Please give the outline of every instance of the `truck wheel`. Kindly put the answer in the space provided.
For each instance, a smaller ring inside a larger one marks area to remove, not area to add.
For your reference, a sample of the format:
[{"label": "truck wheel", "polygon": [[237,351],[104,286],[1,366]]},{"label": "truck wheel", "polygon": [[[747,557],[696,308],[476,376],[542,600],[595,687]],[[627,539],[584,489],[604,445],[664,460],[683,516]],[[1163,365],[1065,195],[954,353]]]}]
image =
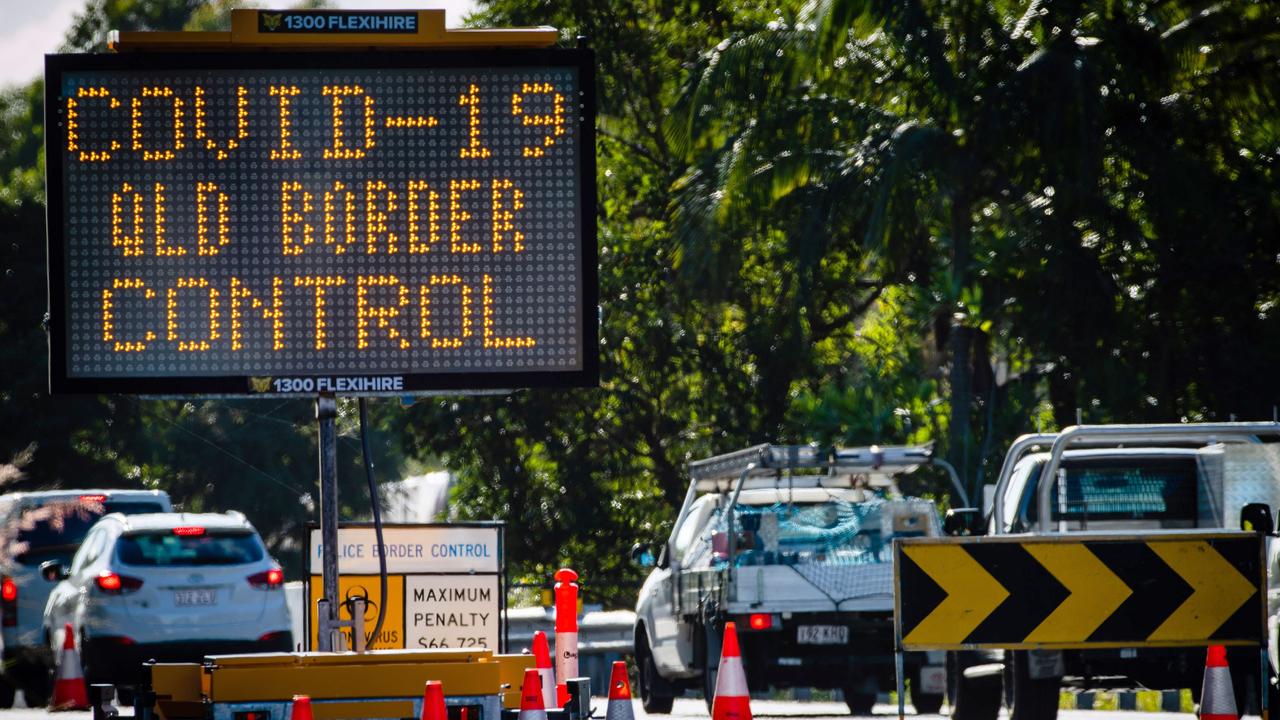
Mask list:
[{"label": "truck wheel", "polygon": [[849,687],[843,690],[846,704],[849,709],[850,714],[858,716],[871,715],[873,710],[876,698],[876,693],[872,692],[866,692]]},{"label": "truck wheel", "polygon": [[1060,690],[1060,678],[1054,677],[1038,679],[1030,678],[1027,651],[1016,651],[1012,653],[1013,706],[1010,713],[1011,720],[1057,720]]},{"label": "truck wheel", "polygon": [[658,674],[647,639],[647,635],[638,632],[639,636],[636,648],[637,676],[642,707],[647,714],[667,714],[671,712],[675,696],[663,693],[659,690],[666,684]]},{"label": "truck wheel", "polygon": [[717,683],[723,637],[713,625],[703,625],[703,690],[708,713],[712,713],[715,692]]},{"label": "truck wheel", "polygon": [[949,685],[951,692],[952,720],[997,720],[1002,703],[1003,685],[1001,674],[997,673],[976,677],[965,678],[964,668],[955,653],[949,653],[948,658]]},{"label": "truck wheel", "polygon": [[0,709],[8,709],[12,708],[15,701],[16,689],[7,678],[0,677]]},{"label": "truck wheel", "polygon": [[37,679],[22,687],[25,702],[28,707],[33,708],[38,708],[46,706],[49,700],[49,686],[50,682]]},{"label": "truck wheel", "polygon": [[917,714],[924,715],[938,714],[941,709],[944,698],[943,694],[929,694],[916,691],[920,684],[920,669],[911,670],[907,678],[910,690],[911,704]]}]

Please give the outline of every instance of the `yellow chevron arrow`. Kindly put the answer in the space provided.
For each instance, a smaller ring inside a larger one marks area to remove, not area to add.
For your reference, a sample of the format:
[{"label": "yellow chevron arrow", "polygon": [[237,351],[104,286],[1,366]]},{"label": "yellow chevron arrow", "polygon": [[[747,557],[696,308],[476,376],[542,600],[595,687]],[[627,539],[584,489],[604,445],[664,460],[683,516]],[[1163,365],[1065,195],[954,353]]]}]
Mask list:
[{"label": "yellow chevron arrow", "polygon": [[1030,554],[1070,591],[1070,595],[1025,638],[1024,642],[1083,642],[1132,594],[1132,590],[1083,544],[1027,543],[1023,547]]},{"label": "yellow chevron arrow", "polygon": [[1193,594],[1167,618],[1147,639],[1154,641],[1199,640],[1208,638],[1259,589],[1234,567],[1214,548],[1204,541],[1147,542],[1148,547],[1193,588]]},{"label": "yellow chevron arrow", "polygon": [[947,597],[902,640],[908,644],[959,644],[1008,597],[1009,592],[961,547],[956,545],[911,545],[903,547],[903,551],[927,575],[947,593]]}]

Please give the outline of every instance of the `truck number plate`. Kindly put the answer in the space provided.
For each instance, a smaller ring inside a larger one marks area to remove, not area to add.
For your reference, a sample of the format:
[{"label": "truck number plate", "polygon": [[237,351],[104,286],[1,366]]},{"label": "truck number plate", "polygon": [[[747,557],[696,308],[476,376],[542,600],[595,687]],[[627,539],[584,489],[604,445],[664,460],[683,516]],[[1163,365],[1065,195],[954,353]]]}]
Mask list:
[{"label": "truck number plate", "polygon": [[798,644],[829,645],[848,644],[849,630],[847,626],[819,625],[802,625],[797,627],[797,640]]},{"label": "truck number plate", "polygon": [[216,595],[215,590],[210,589],[175,590],[174,595],[175,606],[206,606],[216,604]]}]

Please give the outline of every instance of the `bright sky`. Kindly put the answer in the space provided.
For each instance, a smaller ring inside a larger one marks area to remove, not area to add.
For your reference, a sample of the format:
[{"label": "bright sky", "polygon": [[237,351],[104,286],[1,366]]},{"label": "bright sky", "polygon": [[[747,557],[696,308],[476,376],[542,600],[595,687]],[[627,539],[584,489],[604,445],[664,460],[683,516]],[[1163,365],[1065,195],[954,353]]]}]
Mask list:
[{"label": "bright sky", "polygon": [[[43,70],[43,54],[56,51],[74,16],[86,5],[86,0],[0,0],[0,18],[4,19],[0,27],[0,88],[24,83],[38,76]],[[476,8],[475,0],[331,0],[330,6],[346,9],[392,9],[445,8],[446,22],[449,27],[459,26],[467,14]],[[263,2],[264,6],[284,7],[293,4],[287,0],[280,2]]]}]

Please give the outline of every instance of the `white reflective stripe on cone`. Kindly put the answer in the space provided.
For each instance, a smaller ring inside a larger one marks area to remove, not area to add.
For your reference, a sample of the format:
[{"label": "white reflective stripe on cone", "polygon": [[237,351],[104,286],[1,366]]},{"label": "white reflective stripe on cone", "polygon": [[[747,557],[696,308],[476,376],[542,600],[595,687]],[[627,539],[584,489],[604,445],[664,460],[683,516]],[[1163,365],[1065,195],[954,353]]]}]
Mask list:
[{"label": "white reflective stripe on cone", "polygon": [[81,664],[76,650],[72,649],[62,651],[60,662],[57,665],[56,680],[77,680],[82,679],[82,675]]},{"label": "white reflective stripe on cone", "polygon": [[519,720],[547,720],[547,715],[544,709],[535,709],[533,710],[521,710],[518,715]]},{"label": "white reflective stripe on cone", "polygon": [[1229,667],[1208,667],[1205,671],[1201,700],[1200,715],[1230,716],[1235,717],[1237,713],[1232,682]]},{"label": "white reflective stripe on cone", "polygon": [[724,696],[729,697],[744,697],[749,696],[743,662],[740,656],[726,657],[721,658],[714,697]]},{"label": "white reflective stripe on cone", "polygon": [[610,699],[608,702],[605,720],[634,720],[635,716],[633,711],[631,698],[623,699]]},{"label": "white reflective stripe on cone", "polygon": [[556,686],[554,673],[551,668],[538,668],[538,672],[541,684],[544,708],[556,708]]}]

